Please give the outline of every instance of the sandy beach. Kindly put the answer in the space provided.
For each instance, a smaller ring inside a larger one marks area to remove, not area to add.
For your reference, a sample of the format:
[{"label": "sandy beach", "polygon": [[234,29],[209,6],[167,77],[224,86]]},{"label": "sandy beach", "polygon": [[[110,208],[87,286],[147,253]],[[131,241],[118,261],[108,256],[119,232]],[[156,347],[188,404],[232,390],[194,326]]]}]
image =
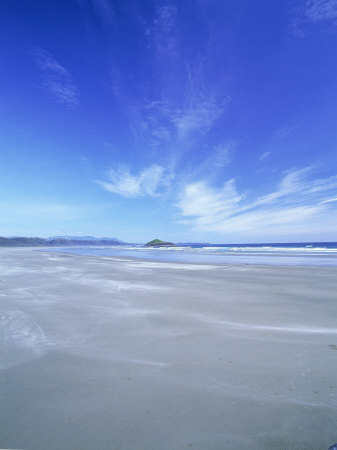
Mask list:
[{"label": "sandy beach", "polygon": [[30,249],[2,249],[0,256],[0,448],[36,450],[178,450],[182,449],[241,450],[307,449],[324,450],[337,441],[336,415],[337,409],[337,339],[336,316],[337,267],[304,267],[167,263],[124,258],[74,255]]}]

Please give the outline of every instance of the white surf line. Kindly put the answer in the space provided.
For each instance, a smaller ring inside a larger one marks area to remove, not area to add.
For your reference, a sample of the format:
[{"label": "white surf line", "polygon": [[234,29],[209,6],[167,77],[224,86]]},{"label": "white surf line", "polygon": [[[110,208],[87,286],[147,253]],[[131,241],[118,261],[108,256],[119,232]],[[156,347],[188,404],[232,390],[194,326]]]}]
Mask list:
[{"label": "white surf line", "polygon": [[[148,283],[143,283],[131,281],[131,282],[123,280],[113,280],[94,278],[81,278],[75,281],[79,284],[90,285],[95,286],[101,288],[105,288],[114,290],[118,291],[127,290],[141,290],[145,291],[150,290],[166,290],[169,288],[162,286],[160,286]],[[64,279],[69,279],[68,277],[64,277]]]},{"label": "white surf line", "polygon": [[138,364],[143,365],[147,365],[159,367],[167,367],[170,365],[164,362],[156,361],[149,360],[135,359],[126,360],[128,359],[124,360],[121,360],[124,362]]},{"label": "white surf line", "polygon": [[112,257],[105,257],[101,256],[100,259],[104,260],[120,262],[131,262],[134,260],[127,259],[123,259],[111,256]]},{"label": "white surf line", "polygon": [[337,328],[329,328],[319,327],[315,328],[299,326],[288,327],[265,325],[256,325],[248,324],[237,322],[226,321],[204,317],[196,316],[197,319],[203,321],[219,325],[223,325],[229,328],[234,329],[252,331],[256,331],[279,332],[283,333],[306,334],[335,335],[337,335]]},{"label": "white surf line", "polygon": [[158,368],[169,367],[170,365],[171,364],[160,361],[150,360],[145,359],[125,358],[112,358],[108,360],[116,363],[129,364],[158,367]]},{"label": "white surf line", "polygon": [[156,262],[149,261],[133,261],[127,264],[125,268],[136,269],[167,269],[198,270],[202,270],[217,269],[218,267],[217,265],[207,264],[192,264],[186,263],[164,262],[160,261]]},{"label": "white surf line", "polygon": [[217,392],[220,388],[221,390],[225,389],[228,393],[235,397],[239,397],[252,400],[253,399],[259,402],[269,402],[280,403],[297,405],[314,407],[323,408],[321,407],[327,408],[336,409],[335,399],[331,399],[331,403],[328,401],[320,401],[308,400],[301,398],[291,397],[287,394],[279,393],[276,395],[272,392],[263,391],[259,390],[245,389],[243,385],[233,387],[233,386],[229,384],[226,386],[214,386],[208,387],[208,390],[213,390]]}]

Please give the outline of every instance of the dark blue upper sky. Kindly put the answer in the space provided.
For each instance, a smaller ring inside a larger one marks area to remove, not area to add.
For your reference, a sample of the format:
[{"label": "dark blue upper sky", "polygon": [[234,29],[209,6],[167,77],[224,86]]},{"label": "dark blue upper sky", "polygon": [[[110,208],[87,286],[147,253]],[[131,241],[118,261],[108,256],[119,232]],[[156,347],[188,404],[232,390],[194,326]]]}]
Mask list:
[{"label": "dark blue upper sky", "polygon": [[0,235],[33,235],[78,234],[115,235],[123,240],[142,241],[156,237],[178,241],[238,242],[336,240],[337,170],[337,0],[185,0],[181,1],[111,0],[2,0],[0,4],[1,99],[0,170],[1,176]]}]

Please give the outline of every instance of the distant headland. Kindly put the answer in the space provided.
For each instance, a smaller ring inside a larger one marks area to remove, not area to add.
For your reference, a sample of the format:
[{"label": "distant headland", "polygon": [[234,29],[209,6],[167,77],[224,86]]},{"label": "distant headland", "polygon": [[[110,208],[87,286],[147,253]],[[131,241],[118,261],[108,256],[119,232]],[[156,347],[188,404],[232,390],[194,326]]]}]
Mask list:
[{"label": "distant headland", "polygon": [[51,247],[70,246],[100,246],[104,245],[108,246],[119,245],[125,245],[126,243],[116,238],[110,238],[106,237],[102,238],[97,238],[93,236],[56,236],[47,238],[33,237],[24,237],[16,236],[14,237],[0,237],[0,247],[40,247],[38,246],[46,247],[53,246]]}]

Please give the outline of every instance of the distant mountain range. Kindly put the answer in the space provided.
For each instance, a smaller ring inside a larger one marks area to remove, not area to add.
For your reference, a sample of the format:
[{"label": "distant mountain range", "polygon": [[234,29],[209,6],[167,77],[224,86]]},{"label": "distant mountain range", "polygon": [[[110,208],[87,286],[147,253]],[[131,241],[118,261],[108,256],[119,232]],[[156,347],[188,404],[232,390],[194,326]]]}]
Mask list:
[{"label": "distant mountain range", "polygon": [[123,244],[126,243],[114,237],[105,237],[85,236],[79,236],[65,235],[63,236],[53,236],[46,239],[48,240],[63,239],[77,241],[114,241],[117,243]]},{"label": "distant mountain range", "polygon": [[97,238],[93,236],[55,236],[47,238],[31,237],[0,237],[0,247],[14,247],[23,246],[27,247],[34,246],[82,246],[106,245],[109,246],[126,244],[126,243],[116,238],[111,238],[105,237],[101,238]]}]

